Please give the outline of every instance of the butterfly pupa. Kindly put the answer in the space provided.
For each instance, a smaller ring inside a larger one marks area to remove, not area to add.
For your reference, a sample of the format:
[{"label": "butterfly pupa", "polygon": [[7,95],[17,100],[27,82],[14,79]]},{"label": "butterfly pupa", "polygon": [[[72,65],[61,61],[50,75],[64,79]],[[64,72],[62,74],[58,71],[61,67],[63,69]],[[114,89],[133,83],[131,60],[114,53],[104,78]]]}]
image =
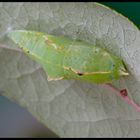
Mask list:
[{"label": "butterfly pupa", "polygon": [[67,37],[50,35],[45,33],[32,31],[22,30],[14,30],[16,31],[11,31],[8,35],[18,46],[20,48],[27,54],[36,61],[43,67],[46,72],[48,76],[48,81],[52,80],[73,79],[80,80],[92,83],[101,84],[105,84],[115,91],[119,97],[120,96],[122,97],[121,98],[131,105],[138,111],[140,112],[140,107],[133,101],[128,97],[127,91],[128,90],[124,89],[120,91],[115,88],[111,83],[114,80],[120,79],[121,77],[128,76],[129,74],[126,68],[122,59],[118,57],[99,47],[83,41],[73,40]]}]

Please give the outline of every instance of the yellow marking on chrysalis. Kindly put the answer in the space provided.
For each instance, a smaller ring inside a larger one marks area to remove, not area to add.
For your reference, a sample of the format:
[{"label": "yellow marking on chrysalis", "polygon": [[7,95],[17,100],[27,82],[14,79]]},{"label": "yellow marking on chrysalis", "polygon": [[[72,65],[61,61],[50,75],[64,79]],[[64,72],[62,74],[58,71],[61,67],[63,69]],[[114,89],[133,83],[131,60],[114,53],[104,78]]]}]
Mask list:
[{"label": "yellow marking on chrysalis", "polygon": [[47,80],[50,81],[54,80],[55,81],[64,79],[64,77],[55,78],[48,76]]},{"label": "yellow marking on chrysalis", "polygon": [[128,76],[130,74],[124,69],[120,69],[119,71],[120,75],[124,76]]},{"label": "yellow marking on chrysalis", "polygon": [[49,37],[45,36],[45,41],[47,44],[53,46],[56,50],[58,48],[56,44],[52,42],[54,41],[51,40],[47,38]]},{"label": "yellow marking on chrysalis", "polygon": [[66,66],[62,67],[67,70],[70,70],[79,75],[86,75],[99,74],[106,74],[111,73],[111,71],[103,72],[105,71],[92,72],[82,72],[78,70],[76,70],[70,67],[64,67]]},{"label": "yellow marking on chrysalis", "polygon": [[105,52],[104,51],[103,56],[108,56],[109,54]]},{"label": "yellow marking on chrysalis", "polygon": [[65,49],[64,48],[64,46],[60,46],[56,49],[61,50]]},{"label": "yellow marking on chrysalis", "polygon": [[49,37],[45,36],[45,40],[46,44],[51,45],[52,43],[52,41],[47,38]]},{"label": "yellow marking on chrysalis", "polygon": [[54,43],[50,44],[56,49],[58,48],[56,44]]}]

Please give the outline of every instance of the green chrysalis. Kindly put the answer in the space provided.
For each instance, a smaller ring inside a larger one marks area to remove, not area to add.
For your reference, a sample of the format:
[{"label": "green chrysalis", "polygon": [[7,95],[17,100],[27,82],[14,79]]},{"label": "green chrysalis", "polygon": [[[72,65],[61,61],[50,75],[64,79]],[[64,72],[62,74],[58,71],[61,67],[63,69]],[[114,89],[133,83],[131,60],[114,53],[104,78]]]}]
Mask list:
[{"label": "green chrysalis", "polygon": [[47,73],[48,77],[48,80],[72,79],[77,79],[99,84],[105,83],[109,83],[114,79],[118,79],[122,76],[128,75],[128,72],[127,72],[122,60],[103,49],[83,41],[74,41],[68,38],[60,36],[49,35],[44,33],[32,31],[20,30],[17,30],[10,32],[8,36],[26,53],[30,56],[35,60],[41,64],[41,65]]},{"label": "green chrysalis", "polygon": [[74,79],[77,79],[86,81],[92,83],[100,84],[104,84],[104,83],[112,89],[119,96],[128,103],[132,105],[139,113],[140,111],[140,106],[139,106],[132,100],[128,97],[127,91],[126,89],[120,90],[117,89],[111,84],[112,80],[121,78],[123,76],[127,76],[128,74],[123,62],[121,59],[115,56],[107,51],[103,49],[83,41],[74,41],[68,38],[60,36],[56,36],[43,33],[39,32],[22,30],[17,30],[10,32],[8,35],[24,52],[30,56],[39,63],[41,64],[41,65],[47,73],[48,77],[48,80]]}]

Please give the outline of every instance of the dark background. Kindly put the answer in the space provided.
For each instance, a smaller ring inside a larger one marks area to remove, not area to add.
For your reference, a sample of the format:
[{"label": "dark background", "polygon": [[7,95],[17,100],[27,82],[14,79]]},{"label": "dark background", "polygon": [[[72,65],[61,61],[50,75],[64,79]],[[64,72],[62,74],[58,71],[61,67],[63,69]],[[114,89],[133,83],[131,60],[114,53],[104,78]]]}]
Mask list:
[{"label": "dark background", "polygon": [[[42,124],[41,124],[34,118],[26,110],[19,106],[17,104],[10,101],[4,97],[0,96],[0,137],[58,137],[48,129]],[[117,11],[127,17],[132,21],[139,27],[140,25],[140,2],[100,2],[100,3],[110,7],[111,8]]]},{"label": "dark background", "polygon": [[100,2],[100,3],[105,5],[115,10],[123,15],[127,17],[132,21],[133,21],[136,26],[140,27],[140,2]]}]

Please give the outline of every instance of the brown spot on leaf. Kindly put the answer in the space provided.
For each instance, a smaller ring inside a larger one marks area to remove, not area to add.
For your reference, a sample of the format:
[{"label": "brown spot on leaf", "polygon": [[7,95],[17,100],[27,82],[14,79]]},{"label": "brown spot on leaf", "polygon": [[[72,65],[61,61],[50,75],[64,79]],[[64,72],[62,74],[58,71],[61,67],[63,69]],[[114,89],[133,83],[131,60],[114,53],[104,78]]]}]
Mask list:
[{"label": "brown spot on leaf", "polygon": [[127,96],[128,94],[126,89],[124,89],[120,91],[120,94],[123,96]]}]

